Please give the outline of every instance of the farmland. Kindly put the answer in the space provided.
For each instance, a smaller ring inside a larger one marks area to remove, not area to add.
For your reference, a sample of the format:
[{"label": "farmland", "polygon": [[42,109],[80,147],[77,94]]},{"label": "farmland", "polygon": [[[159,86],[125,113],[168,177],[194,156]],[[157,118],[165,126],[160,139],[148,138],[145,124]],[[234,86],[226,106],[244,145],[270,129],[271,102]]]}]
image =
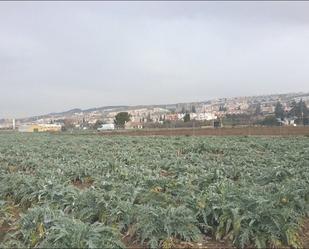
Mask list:
[{"label": "farmland", "polygon": [[300,136],[305,135],[309,136],[309,127],[307,126],[291,127],[293,126],[275,126],[271,127],[251,126],[245,127],[227,127],[214,129],[212,128],[180,128],[158,129],[140,129],[124,130],[120,130],[100,132],[101,135],[107,135],[136,136],[153,136],[157,135],[164,136],[253,136]]},{"label": "farmland", "polygon": [[155,248],[200,247],[207,246],[207,242],[224,241],[225,245],[242,248],[251,247],[261,248],[285,246],[299,248],[308,246],[303,227],[308,224],[309,206],[309,137],[303,137],[171,137],[139,137],[78,135],[24,134],[2,133],[0,139],[0,247],[61,248],[111,248],[146,247]]}]

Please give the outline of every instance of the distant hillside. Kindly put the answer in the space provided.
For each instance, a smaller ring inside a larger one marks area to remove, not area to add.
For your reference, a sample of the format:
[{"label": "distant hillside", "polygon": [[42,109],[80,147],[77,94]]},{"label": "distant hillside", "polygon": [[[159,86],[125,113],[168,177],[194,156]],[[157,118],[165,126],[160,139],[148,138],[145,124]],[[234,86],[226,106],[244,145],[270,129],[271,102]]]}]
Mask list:
[{"label": "distant hillside", "polygon": [[106,111],[110,111],[122,109],[126,109],[129,107],[125,106],[105,106],[107,107],[91,108],[83,110],[79,108],[75,108],[67,111],[61,112],[55,112],[47,114],[25,118],[19,119],[20,121],[27,122],[36,121],[34,120],[48,118],[53,116],[54,117],[65,117],[70,116],[76,113],[90,113],[96,111],[102,112]]},{"label": "distant hillside", "polygon": [[216,99],[197,102],[191,102],[171,104],[151,105],[143,105],[127,106],[123,105],[119,106],[106,106],[86,109],[84,110],[79,108],[75,108],[67,111],[61,112],[56,112],[42,115],[33,117],[24,118],[19,120],[23,122],[30,122],[38,119],[42,119],[52,117],[61,117],[65,118],[77,113],[78,114],[85,114],[95,112],[103,113],[125,111],[136,109],[147,108],[163,108],[172,111],[178,110],[183,107],[188,107],[186,106],[194,105],[211,104],[217,101],[218,102],[223,103],[233,99],[242,98],[247,98],[249,102],[272,102],[276,101],[280,99],[284,101],[290,101],[301,98],[309,99],[309,93],[300,92],[301,93],[273,94],[256,96],[243,96],[227,98],[218,98]]}]

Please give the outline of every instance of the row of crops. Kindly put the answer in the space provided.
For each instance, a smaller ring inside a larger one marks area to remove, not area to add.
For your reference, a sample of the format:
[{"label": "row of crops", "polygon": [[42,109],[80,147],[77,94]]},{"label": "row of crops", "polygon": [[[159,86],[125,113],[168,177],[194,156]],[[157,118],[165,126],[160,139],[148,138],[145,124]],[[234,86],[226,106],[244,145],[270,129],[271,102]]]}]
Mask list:
[{"label": "row of crops", "polygon": [[289,246],[297,248],[302,247],[299,230],[309,213],[309,137],[289,138],[223,137],[102,137],[91,135],[6,134],[0,134],[0,248],[7,248],[126,248],[128,243],[153,248],[172,248],[182,241],[200,244],[207,238],[230,241],[236,247],[255,247],[260,248]]}]

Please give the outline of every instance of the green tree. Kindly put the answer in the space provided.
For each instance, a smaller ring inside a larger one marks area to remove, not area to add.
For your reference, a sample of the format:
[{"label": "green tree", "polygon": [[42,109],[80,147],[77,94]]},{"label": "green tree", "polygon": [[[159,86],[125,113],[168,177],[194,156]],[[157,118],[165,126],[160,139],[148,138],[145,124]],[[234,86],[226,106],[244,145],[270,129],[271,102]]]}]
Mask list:
[{"label": "green tree", "polygon": [[192,105],[191,110],[192,113],[196,113],[196,109],[195,105]]},{"label": "green tree", "polygon": [[288,114],[289,117],[296,117],[296,114],[297,104],[295,100],[293,100],[290,105],[290,109],[291,108]]},{"label": "green tree", "polygon": [[259,103],[257,103],[255,111],[255,115],[260,115],[261,113],[261,104]]},{"label": "green tree", "polygon": [[183,105],[181,112],[181,113],[185,114],[183,113],[186,113],[185,107]]},{"label": "green tree", "polygon": [[220,105],[219,108],[220,113],[222,110],[222,112],[227,111],[227,109],[224,105]]},{"label": "green tree", "polygon": [[279,123],[276,116],[274,115],[268,115],[270,116],[266,116],[264,119],[264,120],[261,121],[261,124],[267,126],[274,126],[279,125]]},{"label": "green tree", "polygon": [[277,118],[284,119],[285,115],[285,113],[282,105],[280,101],[279,100],[276,104],[275,109],[275,117]]},{"label": "green tree", "polygon": [[190,114],[188,113],[186,113],[183,119],[184,119],[184,122],[189,122],[190,120]]},{"label": "green tree", "polygon": [[151,117],[150,113],[148,113],[147,118],[147,122],[153,122],[152,118]]},{"label": "green tree", "polygon": [[129,121],[130,121],[131,115],[127,112],[120,112],[115,116],[114,123],[117,127],[124,128],[125,123]]},{"label": "green tree", "polygon": [[64,119],[63,123],[62,130],[63,131],[73,130],[75,128],[74,121],[71,119]]},{"label": "green tree", "polygon": [[289,116],[292,117],[297,117],[297,123],[300,124],[306,124],[308,121],[309,112],[308,108],[303,100],[301,100],[297,103],[294,101],[291,106],[292,108],[289,113]]},{"label": "green tree", "polygon": [[93,126],[93,129],[97,130],[98,128],[102,126],[103,122],[104,121],[98,120],[97,120]]},{"label": "green tree", "polygon": [[299,124],[300,123],[304,125],[308,123],[308,118],[309,112],[305,102],[301,99],[299,103],[298,104],[299,112],[298,119],[300,120]]}]

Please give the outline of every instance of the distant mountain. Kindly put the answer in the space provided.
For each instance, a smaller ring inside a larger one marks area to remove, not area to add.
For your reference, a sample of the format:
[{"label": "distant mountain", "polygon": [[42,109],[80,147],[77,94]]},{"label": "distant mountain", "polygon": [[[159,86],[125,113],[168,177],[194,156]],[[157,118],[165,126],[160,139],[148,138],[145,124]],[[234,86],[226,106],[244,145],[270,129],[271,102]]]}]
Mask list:
[{"label": "distant mountain", "polygon": [[57,113],[53,112],[55,113],[50,113],[46,115],[70,115],[76,113],[82,112],[82,109],[76,108],[74,109],[73,109],[66,111]]},{"label": "distant mountain", "polygon": [[46,115],[52,115],[56,116],[61,115],[65,116],[66,115],[71,115],[75,113],[82,113],[80,112],[87,113],[97,111],[102,112],[110,110],[122,109],[123,108],[128,108],[128,106],[104,106],[106,107],[92,108],[86,109],[84,110],[77,108],[62,112],[52,113]]}]

